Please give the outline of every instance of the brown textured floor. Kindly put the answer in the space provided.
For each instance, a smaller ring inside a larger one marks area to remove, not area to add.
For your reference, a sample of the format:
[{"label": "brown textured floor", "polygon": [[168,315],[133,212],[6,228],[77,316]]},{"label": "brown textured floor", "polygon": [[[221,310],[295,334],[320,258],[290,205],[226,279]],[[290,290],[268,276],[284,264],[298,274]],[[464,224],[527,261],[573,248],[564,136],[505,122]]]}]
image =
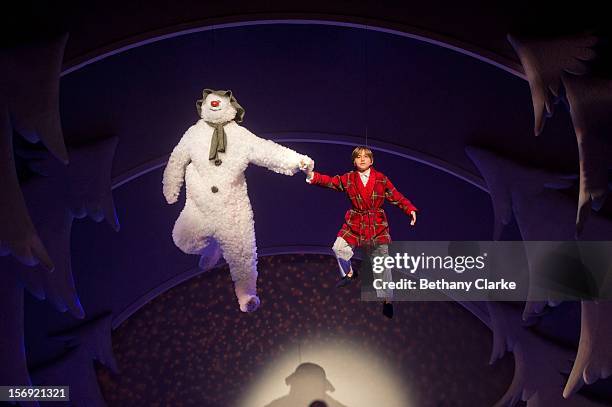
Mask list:
[{"label": "brown textured floor", "polygon": [[333,286],[337,274],[335,258],[319,255],[278,255],[259,259],[259,294],[262,300],[261,308],[253,314],[241,314],[237,307],[228,270],[224,267],[196,277],[166,292],[145,306],[113,332],[113,347],[121,372],[117,377],[103,367],[97,369],[102,392],[109,406],[233,406],[268,360],[285,351],[288,343],[322,341],[341,344],[349,340],[358,341],[372,351],[394,361],[396,370],[405,373],[405,380],[411,384],[411,396],[421,406],[491,406],[504,392],[511,380],[513,369],[512,357],[506,357],[492,366],[487,364],[491,345],[491,333],[481,322],[456,303],[396,303],[394,320],[388,321],[381,314],[380,304],[361,302],[357,284],[338,291]]}]

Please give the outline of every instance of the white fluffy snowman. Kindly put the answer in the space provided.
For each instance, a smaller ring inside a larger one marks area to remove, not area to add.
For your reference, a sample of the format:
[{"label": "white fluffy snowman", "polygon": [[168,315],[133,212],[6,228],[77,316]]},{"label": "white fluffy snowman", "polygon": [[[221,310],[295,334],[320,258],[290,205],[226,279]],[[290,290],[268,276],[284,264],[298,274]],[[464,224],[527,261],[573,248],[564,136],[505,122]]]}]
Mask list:
[{"label": "white fluffy snowman", "polygon": [[238,124],[243,121],[244,111],[230,91],[215,91],[206,88],[203,92],[203,98],[197,101],[196,106],[201,119],[188,129],[172,152],[163,175],[163,192],[168,204],[176,203],[184,180],[186,184],[186,204],[175,224],[172,234],[176,246],[186,253],[201,255],[200,267],[206,268],[214,265],[222,254],[228,264],[241,311],[252,312],[258,308],[260,301],[256,294],[257,268],[256,243],[252,208],[247,193],[247,186],[244,172],[250,163],[265,167],[277,173],[292,175],[307,165],[313,167],[313,161],[308,157],[268,140],[260,138]]}]

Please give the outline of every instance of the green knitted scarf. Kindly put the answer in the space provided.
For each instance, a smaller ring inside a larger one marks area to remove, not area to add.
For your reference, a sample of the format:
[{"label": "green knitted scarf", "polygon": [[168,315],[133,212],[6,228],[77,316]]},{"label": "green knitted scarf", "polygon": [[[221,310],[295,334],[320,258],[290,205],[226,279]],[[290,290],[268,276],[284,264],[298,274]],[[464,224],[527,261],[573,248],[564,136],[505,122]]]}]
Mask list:
[{"label": "green knitted scarf", "polygon": [[209,155],[209,160],[218,160],[218,153],[225,152],[227,140],[226,138],[226,134],[224,130],[225,125],[231,122],[231,121],[220,123],[214,123],[206,121],[207,124],[214,128],[214,130],[211,141]]}]

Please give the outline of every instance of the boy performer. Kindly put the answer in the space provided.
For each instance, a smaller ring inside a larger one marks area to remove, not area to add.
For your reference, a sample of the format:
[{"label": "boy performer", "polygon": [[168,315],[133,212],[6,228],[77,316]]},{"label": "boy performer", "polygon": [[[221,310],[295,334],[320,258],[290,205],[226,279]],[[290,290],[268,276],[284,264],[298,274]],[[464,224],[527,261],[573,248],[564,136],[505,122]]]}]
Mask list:
[{"label": "boy performer", "polygon": [[[307,175],[306,181],[311,184],[329,188],[346,193],[353,207],[346,212],[345,219],[332,248],[338,261],[341,277],[336,286],[341,287],[350,283],[357,278],[357,273],[352,269],[350,261],[356,247],[362,247],[371,256],[388,256],[388,245],[391,241],[388,224],[385,212],[382,208],[385,199],[397,206],[411,217],[411,225],[415,226],[417,208],[395,188],[387,176],[373,168],[373,153],[368,147],[358,146],[352,151],[352,158],[355,170],[342,175],[330,176],[313,171],[314,163],[303,163],[302,166]],[[383,299],[383,314],[390,319],[393,315],[393,307],[391,302],[394,291],[390,290],[377,290],[377,297]],[[383,273],[383,281],[392,281],[391,271],[387,267]]]}]

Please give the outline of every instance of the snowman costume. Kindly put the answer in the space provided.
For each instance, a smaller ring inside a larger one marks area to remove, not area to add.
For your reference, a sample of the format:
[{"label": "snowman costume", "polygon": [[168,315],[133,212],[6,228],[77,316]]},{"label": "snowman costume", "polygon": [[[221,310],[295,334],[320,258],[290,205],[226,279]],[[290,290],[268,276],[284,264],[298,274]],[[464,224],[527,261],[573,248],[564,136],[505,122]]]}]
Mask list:
[{"label": "snowman costume", "polygon": [[256,294],[257,268],[257,259],[253,212],[247,192],[247,185],[244,173],[250,162],[281,174],[293,175],[301,169],[313,165],[312,159],[306,156],[268,140],[260,138],[238,124],[243,121],[244,111],[230,91],[215,91],[205,88],[202,98],[195,103],[201,118],[187,130],[171,154],[163,175],[163,194],[169,204],[176,203],[184,180],[186,185],[186,203],[175,224],[172,234],[175,245],[187,254],[201,255],[200,267],[207,268],[214,266],[222,254],[228,263],[240,309],[244,312],[252,312],[258,308],[260,301]]}]

